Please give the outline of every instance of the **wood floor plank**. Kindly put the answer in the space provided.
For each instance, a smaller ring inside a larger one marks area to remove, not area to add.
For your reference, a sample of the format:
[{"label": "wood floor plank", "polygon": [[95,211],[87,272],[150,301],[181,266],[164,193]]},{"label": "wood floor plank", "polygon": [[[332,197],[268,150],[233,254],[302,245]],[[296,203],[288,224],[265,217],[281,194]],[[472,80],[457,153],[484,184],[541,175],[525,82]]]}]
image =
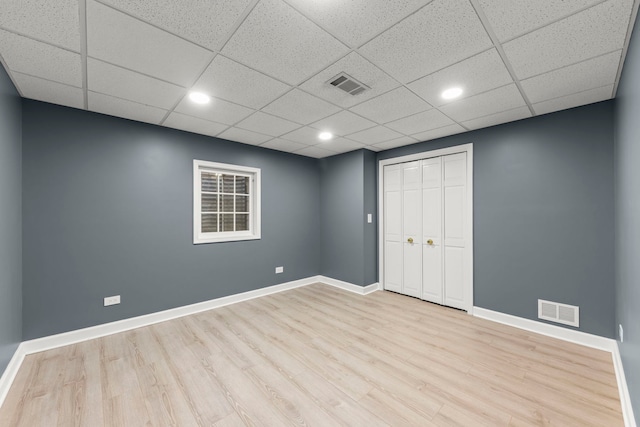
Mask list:
[{"label": "wood floor plank", "polygon": [[389,292],[376,292],[364,297],[319,283],[126,332],[26,356],[0,412],[0,423],[3,427],[62,426],[313,426],[542,426],[623,426],[623,420],[611,354],[473,317],[466,313]]}]

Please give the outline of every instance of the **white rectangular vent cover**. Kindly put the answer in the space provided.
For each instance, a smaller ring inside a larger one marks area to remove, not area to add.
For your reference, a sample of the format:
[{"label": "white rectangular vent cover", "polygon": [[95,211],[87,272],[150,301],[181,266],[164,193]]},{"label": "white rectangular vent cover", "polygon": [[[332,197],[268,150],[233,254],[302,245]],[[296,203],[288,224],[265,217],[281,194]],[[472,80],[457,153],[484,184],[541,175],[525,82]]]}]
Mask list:
[{"label": "white rectangular vent cover", "polygon": [[543,300],[538,300],[538,317],[545,320],[577,327],[579,327],[579,307],[570,305],[564,304]]},{"label": "white rectangular vent cover", "polygon": [[340,89],[354,96],[359,94],[371,88],[359,82],[350,76],[345,73],[341,73],[330,80],[327,83]]}]

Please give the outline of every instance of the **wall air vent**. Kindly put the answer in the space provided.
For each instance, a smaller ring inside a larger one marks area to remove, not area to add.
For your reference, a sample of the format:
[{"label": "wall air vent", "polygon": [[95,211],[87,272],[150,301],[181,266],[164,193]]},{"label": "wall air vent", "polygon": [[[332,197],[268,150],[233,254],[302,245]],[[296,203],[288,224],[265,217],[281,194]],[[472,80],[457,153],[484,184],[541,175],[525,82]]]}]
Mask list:
[{"label": "wall air vent", "polygon": [[350,76],[345,73],[341,73],[330,80],[327,83],[340,89],[354,96],[359,94],[371,88],[359,82]]},{"label": "wall air vent", "polygon": [[579,307],[570,305],[564,304],[543,300],[538,300],[538,317],[545,320],[577,327],[579,327]]}]

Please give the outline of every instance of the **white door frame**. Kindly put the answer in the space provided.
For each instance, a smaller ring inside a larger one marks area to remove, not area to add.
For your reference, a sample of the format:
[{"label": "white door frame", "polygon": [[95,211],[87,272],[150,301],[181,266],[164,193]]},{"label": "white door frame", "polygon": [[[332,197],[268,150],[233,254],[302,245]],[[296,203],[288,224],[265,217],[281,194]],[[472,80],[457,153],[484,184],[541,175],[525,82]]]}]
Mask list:
[{"label": "white door frame", "polygon": [[467,279],[465,286],[466,295],[470,296],[466,310],[469,314],[473,314],[473,291],[474,287],[473,283],[474,279],[473,274],[473,214],[473,144],[470,143],[461,145],[426,151],[414,154],[382,160],[379,161],[378,172],[378,219],[379,273],[379,281],[381,289],[385,289],[384,277],[384,166],[441,156],[460,153],[467,153],[467,204],[467,227],[469,239],[468,244],[469,250],[469,262],[466,268],[465,276]]}]

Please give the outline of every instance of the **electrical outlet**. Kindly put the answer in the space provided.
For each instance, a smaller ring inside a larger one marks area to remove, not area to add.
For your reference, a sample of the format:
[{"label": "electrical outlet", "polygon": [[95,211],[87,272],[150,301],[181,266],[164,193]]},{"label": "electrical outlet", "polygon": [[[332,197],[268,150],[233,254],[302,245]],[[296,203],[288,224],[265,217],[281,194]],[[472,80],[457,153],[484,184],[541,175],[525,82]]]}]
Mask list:
[{"label": "electrical outlet", "polygon": [[367,214],[367,223],[372,223],[372,214]]},{"label": "electrical outlet", "polygon": [[120,295],[115,295],[117,296],[105,297],[104,300],[104,307],[118,304],[121,302]]},{"label": "electrical outlet", "polygon": [[284,267],[282,266],[278,267],[275,268],[275,273],[278,274],[283,273],[284,271]]},{"label": "electrical outlet", "polygon": [[624,340],[624,334],[623,327],[620,323],[619,326],[619,337],[621,344]]}]

